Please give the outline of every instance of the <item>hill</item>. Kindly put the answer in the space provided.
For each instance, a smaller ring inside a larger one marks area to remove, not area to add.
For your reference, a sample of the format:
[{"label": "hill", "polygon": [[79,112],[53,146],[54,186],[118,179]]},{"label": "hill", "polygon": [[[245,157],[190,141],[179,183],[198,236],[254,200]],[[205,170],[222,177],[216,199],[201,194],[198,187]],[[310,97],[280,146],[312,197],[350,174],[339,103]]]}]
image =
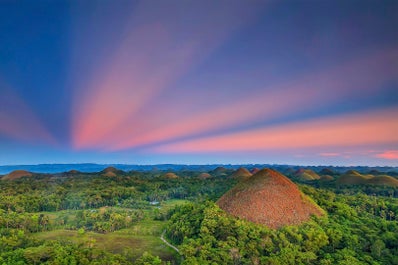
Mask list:
[{"label": "hill", "polygon": [[338,178],[337,181],[338,184],[353,185],[367,184],[367,178],[358,172],[354,170],[349,170]]},{"label": "hill", "polygon": [[398,180],[390,176],[384,175],[376,175],[378,176],[370,175],[366,175],[360,174],[358,171],[350,170],[338,178],[337,181],[338,184],[347,185],[375,185],[394,186],[392,187],[398,186]]},{"label": "hill", "polygon": [[3,177],[2,176],[2,180],[13,180],[18,179],[24,177],[31,177],[32,175],[32,173],[24,170],[15,170],[11,172]]},{"label": "hill", "polygon": [[321,175],[327,175],[332,176],[337,174],[336,172],[329,168],[324,168],[318,173]]},{"label": "hill", "polygon": [[221,166],[218,167],[213,170],[208,172],[213,176],[218,177],[225,177],[233,173],[234,171],[233,169],[229,169]]},{"label": "hill", "polygon": [[297,186],[289,179],[276,171],[269,169],[263,169],[248,179],[241,182],[224,194],[217,202],[220,208],[234,216],[242,218],[252,222],[266,225],[271,228],[278,228],[285,225],[296,225],[308,220],[311,215],[323,215],[323,210],[309,199],[308,197],[301,193]]},{"label": "hill", "polygon": [[105,176],[110,177],[114,177],[120,174],[122,174],[125,172],[123,171],[111,166],[110,166],[101,171],[102,175]]},{"label": "hill", "polygon": [[329,175],[322,175],[320,178],[321,181],[330,181],[334,180],[334,177]]},{"label": "hill", "polygon": [[384,175],[379,175],[381,176],[376,176],[368,180],[368,183],[371,184],[376,185],[380,185],[391,186],[398,187],[398,180],[390,176]]},{"label": "hill", "polygon": [[320,176],[312,170],[310,169],[299,169],[294,173],[294,177],[295,177],[301,180],[306,181],[316,180],[320,179]]},{"label": "hill", "polygon": [[251,174],[253,174],[253,175],[259,172],[260,170],[260,169],[256,167],[250,170]]},{"label": "hill", "polygon": [[202,173],[200,174],[199,174],[198,178],[201,179],[207,179],[213,177],[208,173]]},{"label": "hill", "polygon": [[252,175],[249,170],[248,170],[245,168],[242,167],[232,173],[230,176],[231,178],[242,179],[246,179],[251,177]]},{"label": "hill", "polygon": [[163,177],[167,179],[175,179],[179,178],[175,173],[169,172],[163,175]]}]

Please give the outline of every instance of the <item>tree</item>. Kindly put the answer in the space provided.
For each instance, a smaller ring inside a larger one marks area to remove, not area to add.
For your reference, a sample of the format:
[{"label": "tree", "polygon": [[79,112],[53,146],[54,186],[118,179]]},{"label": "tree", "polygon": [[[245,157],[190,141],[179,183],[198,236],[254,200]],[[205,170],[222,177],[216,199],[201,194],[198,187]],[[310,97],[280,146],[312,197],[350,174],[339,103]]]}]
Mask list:
[{"label": "tree", "polygon": [[142,256],[138,259],[136,260],[134,264],[137,265],[158,265],[162,264],[162,260],[159,257],[151,255],[150,253],[146,252],[144,252]]}]

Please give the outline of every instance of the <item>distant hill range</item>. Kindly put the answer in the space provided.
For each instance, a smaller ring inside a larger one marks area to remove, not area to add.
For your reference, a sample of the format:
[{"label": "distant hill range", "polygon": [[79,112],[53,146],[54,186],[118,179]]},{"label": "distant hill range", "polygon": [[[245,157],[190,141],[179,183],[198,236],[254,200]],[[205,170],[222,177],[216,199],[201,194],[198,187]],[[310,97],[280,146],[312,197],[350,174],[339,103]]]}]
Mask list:
[{"label": "distant hill range", "polygon": [[[248,169],[253,174],[257,172],[261,168],[271,168],[288,175],[289,171],[293,173],[303,168],[316,172],[320,175],[333,175],[332,172],[336,174],[342,174],[349,170],[354,170],[363,173],[377,175],[373,173],[384,174],[392,176],[398,176],[398,167],[368,167],[364,166],[350,167],[315,166],[282,165],[264,164],[223,164],[201,165],[166,164],[145,165],[123,164],[105,164],[83,163],[81,164],[49,164],[27,165],[6,165],[0,166],[0,175],[4,175],[16,170],[24,170],[29,172],[46,173],[54,173],[67,172],[73,170],[83,172],[99,172],[108,167],[114,167],[125,172],[134,170],[137,171],[195,171],[208,172],[212,171],[217,175],[229,175],[234,171],[242,167]],[[325,172],[320,172],[325,168],[329,170]]]},{"label": "distant hill range", "polygon": [[357,171],[353,170],[350,170],[346,172],[346,173],[342,175],[337,179],[337,183],[343,185],[364,185],[368,184],[377,185],[389,186],[398,187],[398,179],[391,177],[392,176],[377,174],[379,175],[366,174],[362,174]]}]

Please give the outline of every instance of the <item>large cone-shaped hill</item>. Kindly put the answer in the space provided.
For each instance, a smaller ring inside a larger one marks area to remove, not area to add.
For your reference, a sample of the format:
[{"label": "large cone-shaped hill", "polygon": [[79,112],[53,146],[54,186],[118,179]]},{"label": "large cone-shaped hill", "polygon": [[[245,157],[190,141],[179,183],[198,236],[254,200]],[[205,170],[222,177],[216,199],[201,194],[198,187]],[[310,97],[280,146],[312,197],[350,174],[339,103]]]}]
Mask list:
[{"label": "large cone-shaped hill", "polygon": [[269,169],[263,169],[251,177],[239,183],[220,198],[217,202],[220,208],[234,216],[242,218],[255,223],[266,225],[271,228],[278,228],[285,225],[295,225],[308,220],[311,215],[323,215],[323,210],[306,196],[302,194],[296,185],[286,177],[276,171]]},{"label": "large cone-shaped hill", "polygon": [[32,173],[24,170],[15,170],[6,175],[1,179],[6,180],[13,180],[18,179],[24,177],[31,177],[32,175]]}]

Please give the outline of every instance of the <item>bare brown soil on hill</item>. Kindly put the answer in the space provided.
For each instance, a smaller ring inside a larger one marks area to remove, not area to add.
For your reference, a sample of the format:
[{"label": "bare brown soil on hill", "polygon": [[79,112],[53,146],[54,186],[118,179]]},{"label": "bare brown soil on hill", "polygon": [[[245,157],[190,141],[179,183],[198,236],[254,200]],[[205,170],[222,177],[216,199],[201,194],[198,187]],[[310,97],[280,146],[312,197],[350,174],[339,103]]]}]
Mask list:
[{"label": "bare brown soil on hill", "polygon": [[118,175],[119,174],[125,173],[123,171],[111,166],[109,167],[108,167],[101,171],[102,175],[108,177],[114,177]]},{"label": "bare brown soil on hill", "polygon": [[241,179],[241,180],[249,178],[252,176],[252,172],[251,174],[250,171],[245,168],[241,168],[243,167],[240,168],[233,172],[230,176],[232,178]]},{"label": "bare brown soil on hill", "polygon": [[6,175],[1,179],[6,180],[13,180],[18,179],[24,177],[31,177],[32,175],[32,173],[24,170],[15,170]]},{"label": "bare brown soil on hill", "polygon": [[115,172],[121,171],[116,168],[111,166],[106,168],[101,172],[107,173],[108,172],[112,172],[117,173]]},{"label": "bare brown soil on hill", "polygon": [[319,216],[323,214],[323,210],[302,193],[294,183],[286,177],[276,171],[269,169],[263,169],[251,177],[239,183],[220,198],[217,202],[220,208],[234,216],[245,219],[252,222],[265,225],[271,228],[278,228],[287,225],[296,225],[309,220],[311,215],[315,215]]},{"label": "bare brown soil on hill", "polygon": [[198,177],[198,178],[203,179],[207,179],[213,177],[208,173],[201,173]]},{"label": "bare brown soil on hill", "polygon": [[169,172],[163,175],[163,177],[167,179],[175,179],[179,178],[175,173]]},{"label": "bare brown soil on hill", "polygon": [[118,175],[114,172],[108,171],[110,172],[106,172],[101,175],[103,176],[110,177],[114,177]]}]

